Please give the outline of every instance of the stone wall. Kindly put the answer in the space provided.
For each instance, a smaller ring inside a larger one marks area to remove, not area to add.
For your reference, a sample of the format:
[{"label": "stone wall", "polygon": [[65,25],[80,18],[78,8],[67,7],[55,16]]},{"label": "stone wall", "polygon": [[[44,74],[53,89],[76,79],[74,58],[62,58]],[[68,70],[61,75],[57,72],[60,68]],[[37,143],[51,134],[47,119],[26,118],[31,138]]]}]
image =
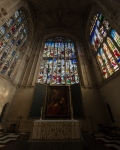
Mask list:
[{"label": "stone wall", "polygon": [[[34,87],[28,87],[24,88],[22,87],[17,89],[13,98],[13,100],[10,108],[9,113],[6,120],[6,126],[8,130],[10,126],[10,124],[16,123],[18,115],[21,114],[22,114],[23,118],[21,120],[19,128],[19,131],[23,131],[30,132],[32,128],[33,123],[33,119],[29,119],[29,114],[32,102],[32,100],[34,92]],[[93,89],[88,89],[82,88],[83,104],[84,109],[85,113],[85,121],[84,119],[80,122],[82,122],[82,129],[87,131],[91,131],[91,121],[89,117],[91,114],[93,118],[93,120],[94,130],[97,131],[99,130],[98,125],[98,123],[102,123],[105,124],[107,123],[105,113],[104,103],[103,101],[100,93],[99,90]]]},{"label": "stone wall", "polygon": [[18,131],[23,131],[30,132],[32,127],[32,124],[33,120],[30,120],[28,116],[29,116],[29,112],[31,107],[32,100],[34,92],[34,88],[32,86],[31,88],[27,87],[25,88],[20,88],[16,89],[16,91],[12,101],[12,104],[10,108],[9,113],[6,120],[6,127],[9,131],[10,125],[10,124],[14,124],[17,123],[18,116],[21,115],[22,115],[22,119],[20,121],[20,125],[18,129]]},{"label": "stone wall", "polygon": [[115,121],[115,125],[119,126],[120,128],[120,95],[119,97],[120,91],[120,76],[118,76],[118,77],[114,79],[108,83],[103,86],[100,90],[103,98],[104,98],[105,102],[107,102],[109,105],[111,109],[111,111],[113,115],[113,117]]},{"label": "stone wall", "polygon": [[12,84],[4,79],[1,79],[0,77],[0,115],[2,111],[5,104],[8,103],[9,104],[1,121],[4,123],[8,112],[9,108],[11,104],[12,99],[16,89],[15,85]]},{"label": "stone wall", "polygon": [[88,89],[82,88],[83,105],[84,106],[85,114],[85,120],[82,120],[82,129],[88,131],[92,131],[92,128],[90,116],[92,117],[93,129],[94,131],[98,131],[99,129],[99,128],[98,124],[101,123],[106,124],[108,123],[106,114],[105,113],[105,107],[103,99],[99,90],[100,89]]}]

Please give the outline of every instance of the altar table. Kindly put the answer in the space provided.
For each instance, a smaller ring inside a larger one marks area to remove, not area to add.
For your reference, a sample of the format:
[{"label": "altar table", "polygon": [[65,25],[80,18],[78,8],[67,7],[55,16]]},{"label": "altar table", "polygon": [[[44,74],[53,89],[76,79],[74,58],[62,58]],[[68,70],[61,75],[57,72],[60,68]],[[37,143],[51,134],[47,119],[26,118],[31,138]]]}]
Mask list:
[{"label": "altar table", "polygon": [[34,120],[33,129],[31,135],[31,139],[80,139],[81,137],[81,128],[80,121],[78,120],[36,120],[35,122]]}]

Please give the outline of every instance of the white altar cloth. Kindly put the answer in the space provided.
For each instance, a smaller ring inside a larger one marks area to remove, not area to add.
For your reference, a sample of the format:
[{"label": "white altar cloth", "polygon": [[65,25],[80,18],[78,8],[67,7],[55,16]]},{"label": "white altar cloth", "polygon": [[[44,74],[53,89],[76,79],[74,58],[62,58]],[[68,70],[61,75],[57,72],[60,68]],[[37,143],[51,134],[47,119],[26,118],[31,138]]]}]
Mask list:
[{"label": "white altar cloth", "polygon": [[31,139],[80,139],[81,137],[81,130],[80,121],[78,120],[38,120],[34,121],[33,129],[31,135]]}]

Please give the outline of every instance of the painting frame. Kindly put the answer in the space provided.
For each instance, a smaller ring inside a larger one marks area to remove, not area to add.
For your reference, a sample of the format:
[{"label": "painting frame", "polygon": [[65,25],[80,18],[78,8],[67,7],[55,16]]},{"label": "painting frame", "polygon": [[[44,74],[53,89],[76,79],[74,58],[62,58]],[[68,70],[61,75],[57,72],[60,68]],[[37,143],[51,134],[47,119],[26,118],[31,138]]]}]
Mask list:
[{"label": "painting frame", "polygon": [[47,95],[45,106],[45,113],[44,118],[47,119],[70,119],[70,101],[69,90],[69,86],[48,86],[48,90]]}]

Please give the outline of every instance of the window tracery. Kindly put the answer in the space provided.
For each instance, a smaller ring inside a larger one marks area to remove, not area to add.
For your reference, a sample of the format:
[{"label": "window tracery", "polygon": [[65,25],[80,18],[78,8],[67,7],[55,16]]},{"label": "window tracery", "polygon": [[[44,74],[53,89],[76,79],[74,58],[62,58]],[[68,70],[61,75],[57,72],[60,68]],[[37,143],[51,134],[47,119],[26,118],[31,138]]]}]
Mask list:
[{"label": "window tracery", "polygon": [[120,57],[119,46],[120,48],[120,37],[117,32],[113,29],[109,23],[103,15],[104,14],[98,13],[93,17],[93,18],[91,22],[90,33],[90,39],[91,47],[96,55],[97,60],[104,78],[108,78],[110,76],[119,69]]},{"label": "window tracery", "polygon": [[62,37],[55,37],[51,39],[49,39],[47,40],[44,46],[43,57],[42,56],[42,61],[39,74],[38,81],[39,83],[50,84],[68,84],[66,85],[78,83],[79,81],[78,73],[76,56],[75,55],[74,43],[70,40],[66,38]]},{"label": "window tracery", "polygon": [[10,76],[14,69],[16,65],[18,58],[19,60],[20,52],[20,47],[24,44],[27,39],[28,29],[28,23],[26,19],[24,11],[21,9],[20,9],[14,13],[13,16],[12,16],[6,21],[4,25],[0,27],[0,69],[1,73],[6,75],[10,77]]}]

